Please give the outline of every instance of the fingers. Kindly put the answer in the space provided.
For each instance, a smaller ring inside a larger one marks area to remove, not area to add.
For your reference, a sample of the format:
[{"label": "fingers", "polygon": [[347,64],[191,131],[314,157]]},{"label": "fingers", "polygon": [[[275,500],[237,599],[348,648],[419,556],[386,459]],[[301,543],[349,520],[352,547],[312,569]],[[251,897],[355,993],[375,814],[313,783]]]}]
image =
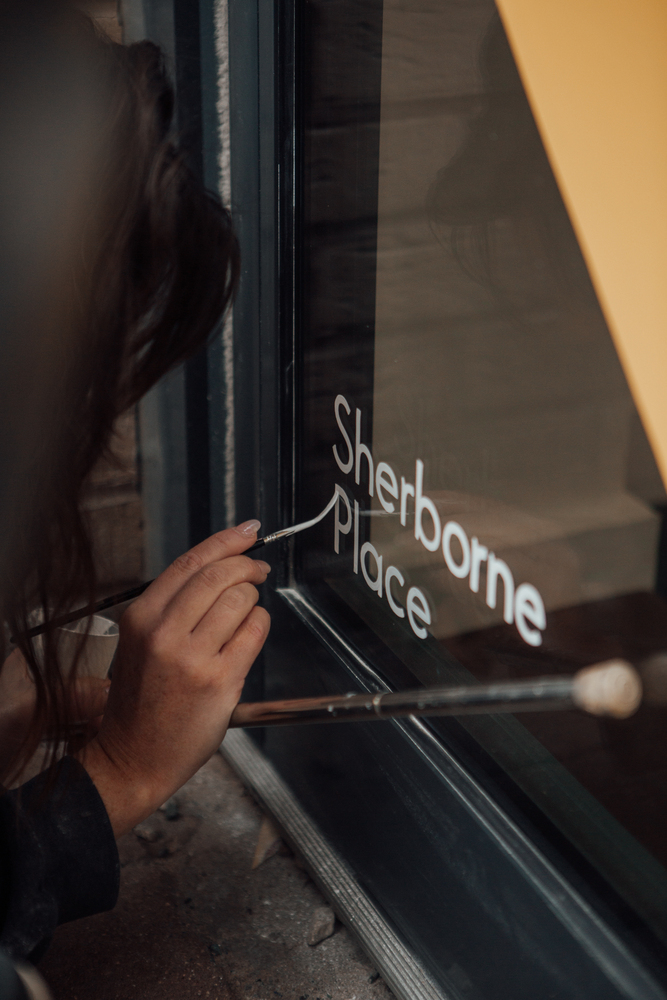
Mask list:
[{"label": "fingers", "polygon": [[222,648],[234,635],[241,624],[257,603],[260,594],[253,584],[245,582],[226,589],[203,617],[192,633],[192,645],[196,652],[210,656],[219,652]]},{"label": "fingers", "polygon": [[240,697],[246,675],[262,648],[268,636],[271,622],[268,612],[263,607],[254,607],[241,624],[232,637],[225,645],[221,655],[229,685],[230,697],[234,707]]},{"label": "fingers", "polygon": [[[210,563],[189,579],[166,606],[163,613],[164,620],[168,621],[170,631],[192,632],[219,600],[218,614],[227,609],[233,619],[240,600],[238,588],[244,585],[259,585],[265,581],[270,569],[267,563],[250,559],[244,556],[237,556]],[[230,636],[243,619],[236,618]],[[245,605],[246,614],[252,605]]]},{"label": "fingers", "polygon": [[159,609],[175,595],[191,577],[198,573],[209,564],[233,556],[239,555],[255,542],[260,524],[258,520],[252,520],[216,533],[176,559],[151,585],[140,598],[146,610]]}]

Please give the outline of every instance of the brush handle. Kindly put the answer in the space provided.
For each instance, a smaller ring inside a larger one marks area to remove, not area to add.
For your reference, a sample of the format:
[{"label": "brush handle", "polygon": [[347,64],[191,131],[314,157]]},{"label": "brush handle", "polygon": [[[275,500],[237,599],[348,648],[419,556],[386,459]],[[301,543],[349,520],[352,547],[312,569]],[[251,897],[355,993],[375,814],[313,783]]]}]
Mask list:
[{"label": "brush handle", "polygon": [[250,548],[246,550],[243,554],[248,554],[261,548],[268,542],[275,540],[269,536],[265,538],[261,538],[256,541]]},{"label": "brush handle", "polygon": [[[127,590],[48,621],[30,629],[23,635],[27,638],[33,638],[53,629],[61,627],[84,618],[97,614],[115,606],[134,599],[142,594],[153,581],[150,580]],[[18,637],[12,636],[9,642],[16,643]]]},{"label": "brush handle", "polygon": [[[142,594],[154,580],[149,580],[134,587],[53,619],[46,623],[33,627],[25,633],[25,637],[32,638],[40,635],[51,629],[62,627],[84,618],[100,613],[108,609],[136,598]],[[267,543],[275,540],[270,536],[258,539],[244,554],[248,554],[262,547]],[[10,640],[13,644],[18,640],[13,635]]]}]

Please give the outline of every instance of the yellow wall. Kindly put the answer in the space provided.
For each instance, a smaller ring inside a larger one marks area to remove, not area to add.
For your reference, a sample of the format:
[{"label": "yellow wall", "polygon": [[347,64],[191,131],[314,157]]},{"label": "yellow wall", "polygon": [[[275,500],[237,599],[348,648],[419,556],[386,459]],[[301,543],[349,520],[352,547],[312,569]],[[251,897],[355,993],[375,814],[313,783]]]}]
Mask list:
[{"label": "yellow wall", "polygon": [[628,379],[663,476],[667,483],[667,0],[498,0],[498,5],[539,126]]}]

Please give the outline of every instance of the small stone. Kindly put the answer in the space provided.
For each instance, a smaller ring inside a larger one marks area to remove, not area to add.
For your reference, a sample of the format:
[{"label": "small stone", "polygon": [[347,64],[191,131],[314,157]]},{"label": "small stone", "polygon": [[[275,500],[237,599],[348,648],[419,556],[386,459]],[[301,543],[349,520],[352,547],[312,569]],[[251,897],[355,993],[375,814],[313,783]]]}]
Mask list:
[{"label": "small stone", "polygon": [[316,908],[311,917],[307,938],[307,945],[314,946],[329,937],[334,933],[335,925],[335,915],[333,909],[327,906]]},{"label": "small stone", "polygon": [[178,820],[181,816],[180,807],[178,801],[174,796],[158,808],[164,813],[166,819],[169,821],[173,821]]},{"label": "small stone", "polygon": [[154,843],[162,837],[160,830],[146,823],[141,823],[134,827],[133,831],[138,838],[148,843]]},{"label": "small stone", "polygon": [[253,870],[260,866],[267,859],[278,853],[282,843],[280,833],[268,816],[264,816],[258,834],[258,838],[251,867]]}]

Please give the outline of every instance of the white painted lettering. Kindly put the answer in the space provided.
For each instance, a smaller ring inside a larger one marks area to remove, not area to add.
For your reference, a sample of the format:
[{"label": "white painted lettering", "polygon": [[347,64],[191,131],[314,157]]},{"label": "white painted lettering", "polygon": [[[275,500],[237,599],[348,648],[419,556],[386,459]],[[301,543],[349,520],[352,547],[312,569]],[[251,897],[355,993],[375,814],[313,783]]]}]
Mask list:
[{"label": "white painted lettering", "polygon": [[422,622],[426,625],[431,625],[431,612],[423,593],[418,587],[411,587],[408,592],[406,605],[409,622],[413,631],[418,638],[423,639],[427,637],[427,629],[418,623]]},{"label": "white painted lettering", "polygon": [[[442,535],[442,541],[443,555],[448,568],[453,575],[460,579],[464,579],[470,571],[471,559],[470,545],[466,534],[461,525],[454,521],[448,521],[445,526]],[[453,536],[458,540],[461,550],[461,563],[457,562],[451,551],[451,542]]]},{"label": "white painted lettering", "polygon": [[366,457],[368,464],[368,468],[369,480],[368,489],[370,496],[374,496],[374,465],[372,456],[370,450],[365,444],[361,443],[361,410],[357,408],[356,413],[355,438],[355,483],[360,484],[361,460],[362,456]]},{"label": "white painted lettering", "polygon": [[[485,589],[486,605],[494,610],[498,602],[498,580],[503,586],[503,620],[509,624],[514,623],[522,640],[534,647],[541,645],[547,617],[544,602],[538,590],[529,583],[517,584],[509,565],[486,547],[476,536],[469,539],[463,527],[454,520],[443,523],[435,502],[425,492],[425,462],[416,458],[414,484],[399,476],[388,462],[382,461],[375,467],[372,449],[362,441],[362,410],[355,407],[355,431],[345,422],[353,410],[344,395],[337,394],[334,401],[335,421],[342,437],[332,448],[337,467],[346,475],[354,474],[355,484],[361,485],[362,459],[366,459],[369,497],[377,496],[380,507],[387,514],[399,513],[401,526],[406,527],[409,514],[414,514],[414,537],[430,552],[436,552],[440,546],[448,571],[459,580],[467,578],[470,591],[476,594]],[[429,603],[428,592],[409,585],[400,569],[393,565],[384,568],[383,556],[372,543],[360,541],[360,519],[365,502],[351,499],[345,487],[335,484],[334,552],[340,554],[342,536],[353,533],[353,573],[362,574],[368,587],[381,597],[385,596],[393,614],[402,619],[407,618],[416,637],[425,639],[432,621],[433,605]],[[408,511],[408,499],[412,497],[412,506]],[[486,587],[483,581],[486,562]]]},{"label": "white painted lettering", "polygon": [[471,541],[471,563],[469,583],[471,591],[477,593],[479,589],[481,563],[486,560],[488,553],[488,549],[479,543],[477,537],[473,537]]},{"label": "white painted lettering", "polygon": [[396,579],[401,587],[405,586],[405,581],[401,572],[395,566],[391,565],[387,568],[385,575],[385,591],[386,597],[391,609],[396,616],[400,618],[405,618],[405,610],[396,602],[391,589],[391,583],[392,579]]},{"label": "white painted lettering", "polygon": [[400,522],[402,526],[406,526],[407,510],[407,497],[410,496],[415,497],[415,490],[414,485],[408,482],[401,476],[401,489],[400,512]]},{"label": "white painted lettering", "polygon": [[354,539],[353,562],[353,572],[358,575],[359,559],[359,506],[358,501],[354,500]]},{"label": "white painted lettering", "polygon": [[[360,561],[362,573],[366,582],[370,589],[376,592],[382,598],[383,588],[383,557],[379,555],[375,547],[369,542],[365,542],[361,548]],[[375,560],[375,567],[376,577],[374,580],[370,575],[366,563],[366,556],[370,553]]]},{"label": "white painted lettering", "polygon": [[[339,544],[340,534],[349,534],[352,524],[352,512],[350,502],[344,490],[337,484],[335,486],[335,493],[337,500],[334,510],[334,550],[338,555],[339,551]],[[341,498],[345,505],[347,515],[345,524],[341,524],[340,517]]]},{"label": "white painted lettering", "polygon": [[352,468],[354,457],[352,445],[349,435],[342,421],[340,413],[340,407],[343,407],[349,416],[351,411],[348,403],[343,395],[339,394],[336,397],[334,404],[334,409],[336,421],[346,444],[348,451],[348,458],[344,463],[338,453],[337,446],[333,445],[333,450],[334,458],[340,470],[345,474],[349,473]]},{"label": "white painted lettering", "polygon": [[378,500],[385,511],[389,513],[393,513],[395,509],[395,504],[385,498],[384,491],[390,494],[394,499],[398,499],[399,495],[398,485],[396,476],[393,470],[389,464],[385,462],[380,462],[377,467],[375,481]]},{"label": "white painted lettering", "polygon": [[[416,539],[421,542],[427,550],[433,552],[439,548],[441,536],[441,522],[435,505],[429,497],[423,495],[424,463],[418,458],[416,462],[415,489],[415,523],[414,534]],[[424,510],[428,511],[433,527],[433,536],[429,538],[424,530],[422,520]]]},{"label": "white painted lettering", "polygon": [[[539,646],[542,642],[541,632],[546,626],[546,615],[544,605],[541,596],[535,587],[527,583],[523,583],[517,588],[515,598],[515,623],[521,637],[532,646]],[[527,622],[536,627],[530,628]]]},{"label": "white painted lettering", "polygon": [[511,571],[505,562],[497,558],[493,552],[488,554],[486,604],[492,609],[496,608],[497,592],[497,584],[498,576],[502,577],[504,588],[504,605],[503,618],[510,625],[513,621],[514,591],[514,580]]}]

